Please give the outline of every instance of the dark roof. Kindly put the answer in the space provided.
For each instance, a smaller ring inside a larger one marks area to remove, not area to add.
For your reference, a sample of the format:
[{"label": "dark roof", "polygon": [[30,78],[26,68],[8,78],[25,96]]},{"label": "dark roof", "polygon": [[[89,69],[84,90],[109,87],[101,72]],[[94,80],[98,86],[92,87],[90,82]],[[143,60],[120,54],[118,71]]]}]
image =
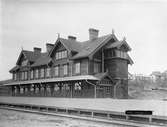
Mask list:
[{"label": "dark roof", "polygon": [[[23,55],[29,60],[27,61],[33,62],[32,67],[44,65],[46,65],[52,61],[51,56],[52,53],[53,55],[54,50],[58,43],[62,43],[65,48],[70,51],[77,53],[70,59],[77,59],[91,56],[109,41],[112,39],[113,39],[116,41],[110,45],[113,48],[121,46],[122,44],[126,44],[128,47],[129,50],[130,48],[126,41],[125,40],[121,41],[118,41],[118,40],[114,34],[110,34],[108,35],[102,36],[95,39],[82,42],[79,42],[75,40],[71,40],[62,38],[58,38],[55,44],[49,53],[42,53],[24,50],[21,52],[16,65],[18,65],[18,63]],[[10,70],[10,72],[19,69],[19,68],[20,67],[16,66]],[[128,60],[131,65],[133,62],[129,55],[128,56]]]},{"label": "dark roof", "polygon": [[40,57],[41,54],[40,53],[36,53],[32,51],[22,50],[24,51],[22,51],[25,56],[28,60],[33,62],[37,60],[36,59]]},{"label": "dark roof", "polygon": [[48,55],[48,53],[41,53],[41,55],[35,62],[32,66],[33,67],[44,65],[46,65],[51,62],[51,59]]},{"label": "dark roof", "polygon": [[104,42],[110,38],[111,38],[114,36],[110,34],[109,35],[103,36],[93,40],[89,40],[81,43],[81,48],[79,53],[75,55],[72,59],[75,59],[89,56],[90,54],[102,44],[104,44]]},{"label": "dark roof", "polygon": [[75,41],[70,40],[62,38],[59,38],[60,42],[62,42],[66,48],[67,47],[70,51],[73,51],[80,52],[80,51],[82,48],[81,42]]},{"label": "dark roof", "polygon": [[0,86],[5,84],[13,82],[13,80],[12,79],[9,79],[5,80],[1,80],[0,82]]},{"label": "dark roof", "polygon": [[22,50],[20,54],[16,64],[18,65],[18,64],[20,60],[22,55],[24,55],[28,60],[28,61],[32,62],[36,61],[36,59],[40,57],[41,53],[36,53],[32,51],[24,50]]},{"label": "dark roof", "polygon": [[105,72],[101,73],[98,73],[94,75],[94,76],[100,80],[102,80],[107,77],[113,82],[113,81],[112,77],[107,73],[109,72]]},{"label": "dark roof", "polygon": [[128,53],[127,57],[129,64],[133,65],[132,64],[134,63],[130,56],[129,55]]},{"label": "dark roof", "polygon": [[9,72],[17,71],[19,68],[19,66],[17,65],[13,67]]}]

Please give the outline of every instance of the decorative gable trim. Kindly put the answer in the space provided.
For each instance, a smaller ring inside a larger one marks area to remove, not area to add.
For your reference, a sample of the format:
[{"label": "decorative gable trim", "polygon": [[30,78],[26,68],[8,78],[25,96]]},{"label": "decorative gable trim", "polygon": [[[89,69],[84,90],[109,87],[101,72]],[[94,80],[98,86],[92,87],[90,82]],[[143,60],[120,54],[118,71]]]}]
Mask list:
[{"label": "decorative gable trim", "polygon": [[99,46],[100,47],[98,47],[93,51],[89,54],[89,58],[92,58],[93,55],[101,49],[104,45],[108,43],[109,40],[114,39],[115,41],[119,41],[118,40],[114,34],[111,34],[109,37],[104,40],[103,41]]},{"label": "decorative gable trim", "polygon": [[21,58],[23,54],[26,59],[27,59],[25,54],[24,54],[23,50],[22,50],[16,63],[16,65],[18,65],[21,59]]},{"label": "decorative gable trim", "polygon": [[127,51],[131,51],[131,48],[126,41],[123,40],[122,42],[118,47],[120,50],[121,46],[125,45],[127,47]]},{"label": "decorative gable trim", "polygon": [[65,50],[66,48],[68,52],[71,52],[71,50],[58,38],[54,46],[50,52],[49,55],[51,57],[55,49],[58,45],[60,42],[65,48]]}]

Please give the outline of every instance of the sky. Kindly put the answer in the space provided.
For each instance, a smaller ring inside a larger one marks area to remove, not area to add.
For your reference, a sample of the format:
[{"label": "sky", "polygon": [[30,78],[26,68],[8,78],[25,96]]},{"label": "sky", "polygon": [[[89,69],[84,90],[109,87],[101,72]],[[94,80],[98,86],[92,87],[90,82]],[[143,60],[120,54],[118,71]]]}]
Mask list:
[{"label": "sky", "polygon": [[0,80],[8,79],[12,77],[9,71],[12,67],[14,67],[18,58],[22,48],[26,50],[33,50],[33,47],[41,47],[42,51],[46,51],[45,43],[55,43],[59,32],[60,37],[67,38],[68,35],[76,36],[78,41],[83,41],[88,40],[89,36],[88,31],[89,28],[94,28],[99,30],[99,36],[100,36],[112,33],[112,29],[114,29],[116,37],[121,41],[126,36],[126,40],[132,49],[129,53],[134,62],[133,66],[129,66],[129,72],[133,74],[142,74],[149,75],[153,71],[163,71],[167,70],[167,12],[167,0],[95,0],[27,0],[0,0],[0,63]]}]

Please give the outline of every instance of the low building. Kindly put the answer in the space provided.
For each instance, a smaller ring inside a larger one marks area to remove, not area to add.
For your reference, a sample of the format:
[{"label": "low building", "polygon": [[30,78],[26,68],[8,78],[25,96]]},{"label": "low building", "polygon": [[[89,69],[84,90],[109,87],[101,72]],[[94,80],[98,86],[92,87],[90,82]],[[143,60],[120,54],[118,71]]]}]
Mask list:
[{"label": "low building", "polygon": [[10,88],[10,95],[15,96],[43,96],[66,97],[73,98],[77,97],[82,98],[104,97],[113,98],[128,98],[128,64],[134,64],[128,53],[131,49],[125,39],[120,41],[117,38],[114,33],[99,37],[99,31],[91,28],[89,31],[89,40],[82,42],[77,41],[77,38],[73,36],[68,36],[68,39],[60,38],[60,36],[54,44],[47,43],[46,46],[47,52],[41,52],[41,48],[35,47],[33,51],[22,50],[17,60],[16,65],[9,71],[13,76],[13,81],[3,85]]}]

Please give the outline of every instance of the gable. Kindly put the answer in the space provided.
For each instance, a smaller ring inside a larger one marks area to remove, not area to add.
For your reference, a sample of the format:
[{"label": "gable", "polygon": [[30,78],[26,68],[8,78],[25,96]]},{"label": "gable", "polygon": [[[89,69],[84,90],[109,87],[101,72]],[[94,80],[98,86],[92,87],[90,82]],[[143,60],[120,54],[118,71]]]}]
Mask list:
[{"label": "gable", "polygon": [[53,49],[51,54],[49,55],[52,57],[53,57],[57,54],[55,53],[58,52],[65,50],[68,50],[60,41],[58,42],[57,42]]},{"label": "gable", "polygon": [[18,59],[16,63],[17,65],[21,65],[22,63],[23,62],[27,60],[23,52],[23,50],[20,54]]},{"label": "gable", "polygon": [[115,35],[111,34],[103,36],[96,38],[98,39],[89,40],[81,43],[82,45],[82,47],[78,54],[75,55],[75,57],[74,55],[72,59],[77,59],[85,57],[89,57],[91,58],[95,53],[101,49],[101,47],[102,47],[111,40],[117,41],[117,37],[116,39]]},{"label": "gable", "polygon": [[111,38],[106,39],[102,44],[93,51],[90,55],[91,58],[96,54],[99,52],[101,52],[99,51],[103,49],[101,48],[105,48],[112,44],[116,41],[115,39],[111,37]]},{"label": "gable", "polygon": [[118,48],[124,51],[126,51],[126,52],[131,50],[131,49],[127,42],[123,42]]}]

